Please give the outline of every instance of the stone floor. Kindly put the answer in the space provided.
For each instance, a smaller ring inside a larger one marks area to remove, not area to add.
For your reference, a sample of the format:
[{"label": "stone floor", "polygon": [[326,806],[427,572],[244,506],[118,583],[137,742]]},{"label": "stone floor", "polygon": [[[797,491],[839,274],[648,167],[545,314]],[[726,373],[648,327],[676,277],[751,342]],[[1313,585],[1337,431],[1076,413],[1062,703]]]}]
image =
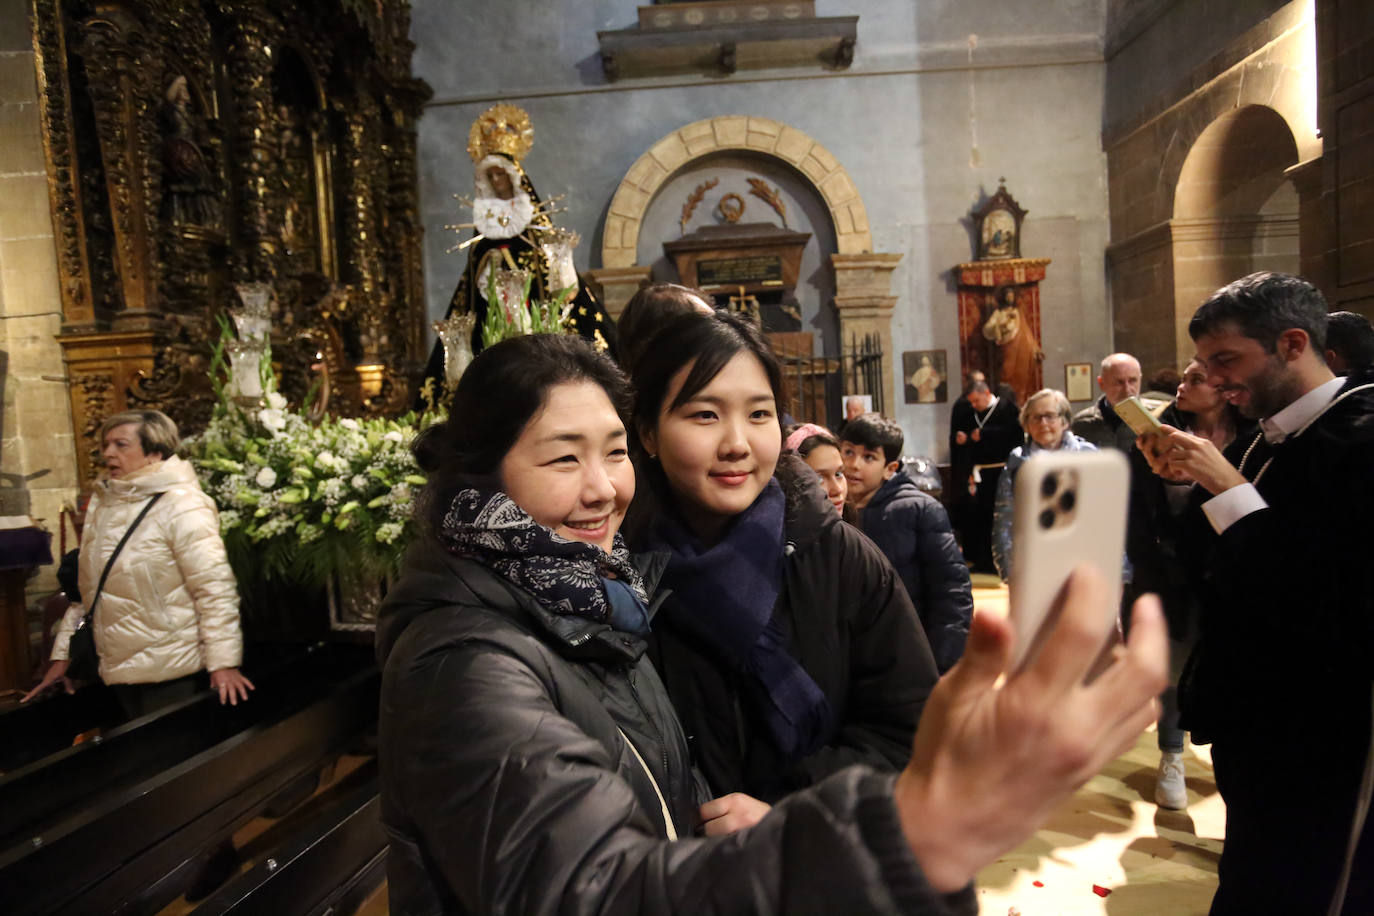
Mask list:
[{"label": "stone floor", "polygon": [[[981,916],[1069,916],[1096,914],[1139,916],[1206,914],[1217,883],[1216,870],[1225,824],[1225,807],[1215,787],[1209,748],[1189,746],[1185,756],[1190,805],[1186,811],[1161,810],[1153,802],[1155,773],[1159,758],[1154,730],[1144,733],[1133,747],[1086,784],[1035,836],[979,873],[977,880]],[[975,601],[980,610],[1005,613],[1007,593],[993,577],[975,576]]]}]

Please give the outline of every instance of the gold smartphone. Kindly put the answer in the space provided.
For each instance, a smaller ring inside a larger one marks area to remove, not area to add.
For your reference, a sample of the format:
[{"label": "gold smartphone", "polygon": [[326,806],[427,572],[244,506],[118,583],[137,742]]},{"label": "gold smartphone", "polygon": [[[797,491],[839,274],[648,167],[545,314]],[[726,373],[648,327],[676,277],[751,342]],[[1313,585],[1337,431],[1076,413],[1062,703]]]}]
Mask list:
[{"label": "gold smartphone", "polygon": [[1138,435],[1136,436],[1162,433],[1162,426],[1157,418],[1144,404],[1138,396],[1132,396],[1121,401],[1113,407],[1118,416]]}]

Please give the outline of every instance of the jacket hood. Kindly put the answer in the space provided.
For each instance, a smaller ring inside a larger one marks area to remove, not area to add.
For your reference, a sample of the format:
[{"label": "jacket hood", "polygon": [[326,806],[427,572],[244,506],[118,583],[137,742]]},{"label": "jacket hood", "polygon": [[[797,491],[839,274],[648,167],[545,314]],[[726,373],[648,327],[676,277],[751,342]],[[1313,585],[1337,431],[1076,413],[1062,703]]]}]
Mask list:
[{"label": "jacket hood", "polygon": [[784,538],[799,551],[814,542],[821,532],[831,524],[840,524],[840,519],[824,490],[816,473],[794,452],[780,456],[775,474],[786,498],[784,521]]},{"label": "jacket hood", "polygon": [[106,478],[100,482],[103,492],[113,499],[144,499],[176,487],[189,487],[200,489],[199,481],[191,464],[176,455],[139,469],[126,477],[118,479]]},{"label": "jacket hood", "polygon": [[[644,639],[616,630],[610,625],[582,617],[552,613],[532,595],[476,561],[455,556],[430,537],[420,537],[407,551],[400,578],[388,592],[377,615],[376,648],[379,665],[383,666],[403,632],[422,614],[442,608],[458,613],[465,608],[482,608],[506,616],[540,636],[566,658],[614,663],[634,662],[645,651]],[[666,556],[632,557],[652,596],[666,563]],[[651,612],[662,599],[655,594]]]},{"label": "jacket hood", "polygon": [[899,497],[921,492],[920,489],[905,471],[898,471],[894,476],[885,481],[867,504],[866,509],[877,509]]}]

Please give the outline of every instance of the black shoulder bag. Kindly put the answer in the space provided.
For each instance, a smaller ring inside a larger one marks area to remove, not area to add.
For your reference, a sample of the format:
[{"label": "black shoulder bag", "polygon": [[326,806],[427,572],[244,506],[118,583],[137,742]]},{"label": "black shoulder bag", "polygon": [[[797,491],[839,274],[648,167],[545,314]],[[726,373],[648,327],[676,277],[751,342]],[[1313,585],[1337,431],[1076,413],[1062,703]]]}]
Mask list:
[{"label": "black shoulder bag", "polygon": [[117,558],[132,534],[150,510],[164,494],[156,492],[127,529],[106,563],[89,609],[78,624],[69,642],[66,676],[74,680],[93,681],[98,677],[98,659],[92,629],[93,613],[108,576]]}]

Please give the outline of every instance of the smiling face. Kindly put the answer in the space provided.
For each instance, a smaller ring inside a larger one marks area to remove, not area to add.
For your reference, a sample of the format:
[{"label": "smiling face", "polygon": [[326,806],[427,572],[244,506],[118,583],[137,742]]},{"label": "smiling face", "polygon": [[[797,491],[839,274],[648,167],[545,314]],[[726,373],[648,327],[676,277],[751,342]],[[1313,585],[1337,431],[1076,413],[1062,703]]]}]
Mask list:
[{"label": "smiling face", "polygon": [[1208,383],[1215,387],[1228,402],[1235,405],[1244,416],[1255,419],[1271,416],[1284,408],[1301,394],[1301,384],[1289,367],[1284,354],[1290,347],[1285,335],[1301,334],[1305,343],[1306,335],[1300,331],[1286,332],[1278,338],[1276,352],[1267,352],[1258,341],[1242,334],[1234,323],[1226,323],[1212,333],[1201,335],[1195,341],[1198,361],[1206,366]]},{"label": "smiling face", "polygon": [[1176,390],[1176,406],[1179,410],[1196,414],[1208,414],[1220,407],[1225,400],[1221,392],[1208,382],[1206,368],[1197,360],[1192,360],[1187,366]]},{"label": "smiling face", "polygon": [[656,429],[640,431],[647,453],[657,456],[677,504],[689,526],[703,539],[714,542],[732,518],[751,506],[773,475],[781,448],[781,435],[774,394],[761,362],[748,351],[738,352],[705,386],[677,408],[671,407],[695,363],[688,363],[670,380],[659,410]]},{"label": "smiling face", "polygon": [[504,491],[537,522],[566,539],[594,544],[609,553],[635,490],[635,475],[628,457],[626,431],[604,390],[592,381],[560,383],[549,390],[544,406],[525,427],[500,464],[499,472]]},{"label": "smiling face", "polygon": [[143,451],[138,424],[128,423],[111,428],[105,435],[102,456],[110,478],[119,479],[127,476],[137,470],[162,459],[157,453],[148,454]]},{"label": "smiling face", "polygon": [[830,501],[838,511],[842,510],[848,491],[848,483],[844,472],[840,450],[831,445],[820,444],[813,447],[804,460],[818,475]]}]

